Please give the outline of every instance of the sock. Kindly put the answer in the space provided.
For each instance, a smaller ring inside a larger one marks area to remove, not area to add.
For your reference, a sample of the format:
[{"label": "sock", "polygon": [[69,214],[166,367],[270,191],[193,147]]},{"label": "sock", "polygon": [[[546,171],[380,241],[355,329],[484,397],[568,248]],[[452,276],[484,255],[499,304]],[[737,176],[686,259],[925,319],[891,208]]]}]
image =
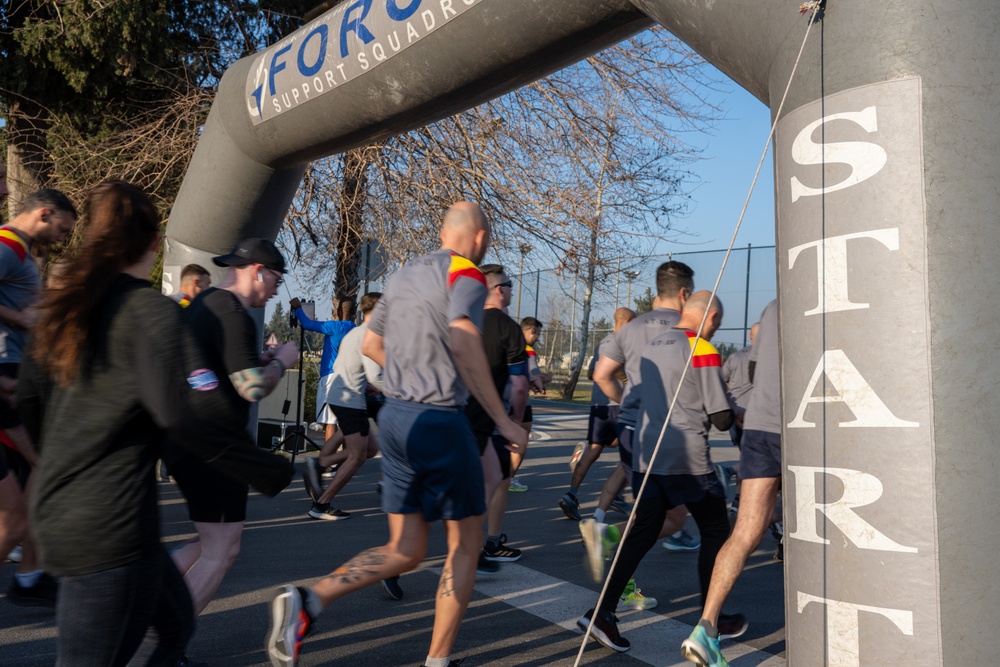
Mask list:
[{"label": "sock", "polygon": [[698,624],[700,626],[704,628],[709,636],[713,638],[718,638],[718,631],[717,627],[712,624],[705,619],[701,619]]},{"label": "sock", "polygon": [[671,535],[671,537],[678,539],[680,539],[681,538],[683,534],[683,530],[680,530]]},{"label": "sock", "polygon": [[309,588],[299,588],[302,594],[304,606],[310,617],[314,619],[318,617],[322,610],[322,603],[317,594]]},{"label": "sock", "polygon": [[487,540],[487,544],[497,548],[499,544],[500,535],[488,535]]},{"label": "sock", "polygon": [[447,667],[451,664],[450,657],[440,658],[432,658],[428,656],[424,662],[425,667]]},{"label": "sock", "polygon": [[25,588],[32,587],[37,583],[43,573],[43,570],[39,569],[26,573],[15,573],[15,579],[20,586]]},{"label": "sock", "polygon": [[630,594],[635,591],[635,582],[634,578],[628,581],[625,588],[622,593],[622,598]]},{"label": "sock", "polygon": [[604,519],[606,515],[606,511],[599,508],[594,511],[594,518],[597,523],[605,523]]},{"label": "sock", "polygon": [[578,486],[570,486],[569,489],[569,494],[573,496],[574,499],[576,499],[578,492]]}]

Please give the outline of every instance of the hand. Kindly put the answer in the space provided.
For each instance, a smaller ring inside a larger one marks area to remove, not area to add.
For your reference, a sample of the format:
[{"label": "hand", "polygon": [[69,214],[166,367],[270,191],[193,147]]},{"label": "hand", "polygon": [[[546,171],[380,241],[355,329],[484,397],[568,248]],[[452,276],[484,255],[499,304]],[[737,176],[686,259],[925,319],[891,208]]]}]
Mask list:
[{"label": "hand", "polygon": [[546,391],[545,386],[543,382],[541,377],[536,376],[531,379],[531,390],[535,393],[544,395]]},{"label": "hand", "polygon": [[293,297],[290,302],[290,306],[293,312],[298,309],[301,308],[301,302],[298,297]]},{"label": "hand", "polygon": [[508,441],[506,448],[513,453],[522,453],[526,450],[528,438],[528,433],[520,425],[509,418],[508,418],[497,424],[497,428],[502,436]]},{"label": "hand", "polygon": [[285,367],[287,369],[294,367],[298,361],[299,350],[295,342],[287,342],[275,350],[274,358],[277,358]]}]

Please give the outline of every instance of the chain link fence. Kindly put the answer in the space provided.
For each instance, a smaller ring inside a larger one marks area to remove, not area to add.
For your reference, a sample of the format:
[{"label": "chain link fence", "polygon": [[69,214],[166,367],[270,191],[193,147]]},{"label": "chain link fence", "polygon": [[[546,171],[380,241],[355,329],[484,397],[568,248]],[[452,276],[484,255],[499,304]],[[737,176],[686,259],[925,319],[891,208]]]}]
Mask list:
[{"label": "chain link fence", "polygon": [[[637,308],[637,302],[646,303],[655,295],[655,276],[658,265],[670,260],[682,261],[694,270],[696,289],[712,289],[725,258],[725,250],[673,253],[645,258],[623,258],[596,280],[592,292],[590,321],[586,341],[582,340],[582,323],[587,285],[582,276],[553,269],[545,269],[512,276],[514,291],[510,312],[519,320],[531,315],[544,323],[542,339],[536,346],[540,367],[560,378],[568,374],[576,355],[583,353],[585,370],[597,343],[613,330],[613,312],[619,307]],[[756,322],[765,305],[776,296],[776,259],[774,246],[748,246],[732,250],[716,294],[724,306],[724,321],[712,341],[724,353],[747,345],[749,327]]]}]

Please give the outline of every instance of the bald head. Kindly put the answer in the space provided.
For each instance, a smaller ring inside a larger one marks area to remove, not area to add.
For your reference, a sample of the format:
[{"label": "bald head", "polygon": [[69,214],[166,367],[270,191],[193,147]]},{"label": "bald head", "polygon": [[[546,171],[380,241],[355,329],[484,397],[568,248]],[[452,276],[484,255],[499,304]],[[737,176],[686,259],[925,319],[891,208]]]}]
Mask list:
[{"label": "bald head", "polygon": [[622,307],[617,309],[614,313],[614,331],[618,331],[623,326],[632,320],[636,318],[636,313],[630,309]]},{"label": "bald head", "polygon": [[454,204],[448,209],[444,217],[441,232],[441,239],[443,247],[454,251],[478,264],[485,255],[490,239],[489,223],[479,206],[471,202],[462,201]]},{"label": "bald head", "polygon": [[754,323],[751,327],[749,331],[749,338],[751,345],[755,341],[759,327],[759,323]]},{"label": "bald head", "polygon": [[717,297],[713,297],[710,291],[702,290],[691,294],[684,306],[678,328],[682,328],[697,331],[707,310],[708,314],[701,336],[709,341],[721,324],[723,313],[723,307]]}]

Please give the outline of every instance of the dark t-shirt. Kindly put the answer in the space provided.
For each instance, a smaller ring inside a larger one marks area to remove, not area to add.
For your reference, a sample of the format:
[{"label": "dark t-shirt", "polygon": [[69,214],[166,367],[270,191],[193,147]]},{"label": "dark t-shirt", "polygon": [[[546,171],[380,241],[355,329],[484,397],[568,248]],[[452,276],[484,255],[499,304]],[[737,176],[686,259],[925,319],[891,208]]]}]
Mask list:
[{"label": "dark t-shirt", "polygon": [[[511,374],[525,374],[527,362],[526,342],[520,327],[516,322],[501,310],[496,308],[489,308],[484,310],[482,333],[484,347],[494,384],[499,394],[502,395]],[[465,410],[476,433],[492,433],[495,425],[484,409],[474,397],[470,398]]]},{"label": "dark t-shirt", "polygon": [[209,368],[218,376],[221,390],[244,425],[249,421],[250,403],[239,395],[229,378],[232,373],[262,366],[257,350],[256,325],[235,295],[227,290],[210,288],[201,293],[183,312],[183,319],[208,363]]},{"label": "dark t-shirt", "polygon": [[231,408],[222,397],[220,380],[210,371],[181,322],[181,307],[149,287],[149,282],[121,274],[102,300],[85,354],[84,370],[70,387],[53,387],[34,364],[23,366],[17,394],[29,432],[41,433],[40,456],[32,499],[33,525],[43,568],[58,576],[75,576],[112,569],[151,555],[159,546],[159,523],[154,465],[166,434],[231,476],[273,496],[289,483],[293,469],[287,461],[257,449],[243,426],[232,428]]}]

